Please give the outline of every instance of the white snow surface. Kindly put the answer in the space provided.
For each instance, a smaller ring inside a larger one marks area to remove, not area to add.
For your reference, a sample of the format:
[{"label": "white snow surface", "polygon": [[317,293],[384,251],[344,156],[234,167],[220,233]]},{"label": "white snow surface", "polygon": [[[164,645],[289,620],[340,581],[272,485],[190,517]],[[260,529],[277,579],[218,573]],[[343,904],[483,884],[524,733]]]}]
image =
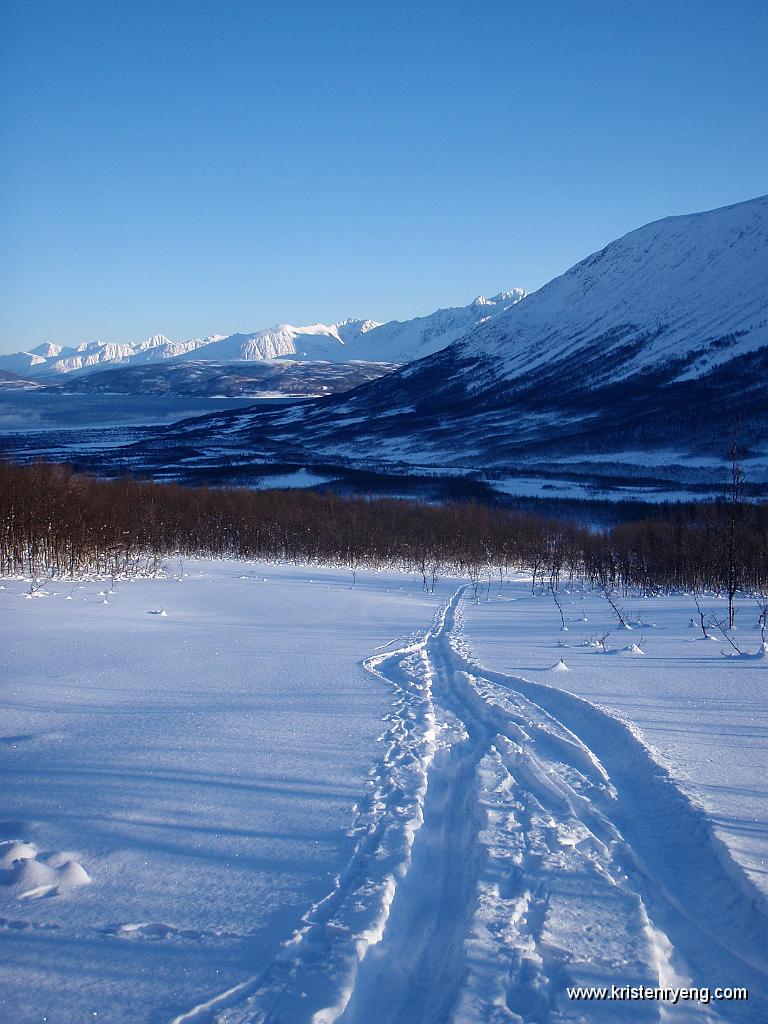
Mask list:
[{"label": "white snow surface", "polygon": [[[28,581],[6,581],[0,595],[6,626],[1,754],[6,782],[0,828],[2,995],[5,1016],[14,1022],[83,1020],[227,1024],[413,1024],[764,1021],[768,1014],[768,667],[752,601],[740,601],[737,636],[746,657],[722,657],[726,642],[698,639],[691,597],[614,597],[629,626],[621,629],[604,596],[575,587],[560,589],[566,629],[553,600],[522,577],[472,586],[444,579],[431,596],[411,576],[195,560],[160,580],[44,584],[30,597]],[[660,988],[746,986],[749,1001],[573,1000],[569,985]],[[704,611],[723,611],[721,598],[703,598]]]},{"label": "white snow surface", "polygon": [[[376,647],[430,625],[437,603],[407,576],[359,572],[353,590],[351,571],[188,561],[182,571],[171,561],[176,578],[116,582],[52,583],[28,601],[29,582],[5,581],[0,596],[2,615],[0,726],[1,799],[0,856],[19,863],[0,872],[0,1020],[14,1024],[169,1021],[207,998],[265,970],[313,903],[325,897],[355,850],[355,821],[370,791],[367,775],[378,759],[392,692],[359,664]],[[64,856],[87,871],[91,884],[65,892],[53,859]]]}]

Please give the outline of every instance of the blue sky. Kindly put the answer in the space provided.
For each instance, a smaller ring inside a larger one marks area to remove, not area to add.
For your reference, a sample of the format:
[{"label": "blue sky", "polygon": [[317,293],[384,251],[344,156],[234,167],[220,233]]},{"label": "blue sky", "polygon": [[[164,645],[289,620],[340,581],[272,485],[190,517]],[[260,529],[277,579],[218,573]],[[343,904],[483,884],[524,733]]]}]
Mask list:
[{"label": "blue sky", "polygon": [[0,25],[3,111],[1,352],[49,341],[67,344],[99,338],[123,342],[161,332],[176,338],[355,316],[404,318],[513,286],[536,287],[623,232],[659,217],[734,203],[767,192],[768,134],[766,126],[768,7],[764,2],[587,1],[477,2],[178,0],[29,3],[10,0]]}]

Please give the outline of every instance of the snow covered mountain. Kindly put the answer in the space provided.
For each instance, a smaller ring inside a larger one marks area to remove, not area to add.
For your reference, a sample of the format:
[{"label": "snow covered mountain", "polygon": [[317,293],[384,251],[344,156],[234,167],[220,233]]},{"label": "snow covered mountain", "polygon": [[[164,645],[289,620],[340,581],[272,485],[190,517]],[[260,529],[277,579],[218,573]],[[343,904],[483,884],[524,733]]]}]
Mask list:
[{"label": "snow covered mountain", "polygon": [[278,462],[320,465],[398,475],[427,473],[479,477],[504,490],[518,490],[524,477],[538,494],[549,479],[556,494],[570,479],[578,489],[636,489],[638,479],[667,496],[681,489],[708,491],[723,478],[723,459],[735,436],[746,449],[748,479],[768,483],[768,196],[722,209],[661,220],[629,233],[583,261],[523,301],[515,303],[439,351],[352,392],[282,410],[257,410],[209,417],[168,428],[134,453],[147,468],[170,447],[186,446],[180,472],[233,460],[244,466]]},{"label": "snow covered mountain", "polygon": [[34,376],[56,375],[99,370],[105,367],[131,363],[143,363],[183,356],[218,340],[219,336],[182,342],[174,342],[162,335],[156,335],[148,339],[135,343],[120,344],[98,341],[84,343],[76,347],[63,347],[53,344],[43,344],[29,351],[0,356],[0,368],[13,372]]},{"label": "snow covered mountain", "polygon": [[29,351],[0,357],[0,369],[35,377],[91,373],[119,366],[134,366],[170,360],[208,361],[223,364],[281,359],[341,362],[360,361],[392,364],[408,362],[439,350],[455,340],[472,328],[507,309],[526,295],[524,289],[517,288],[486,299],[480,296],[467,306],[439,310],[429,315],[402,322],[396,321],[381,324],[369,319],[349,319],[329,325],[319,323],[301,327],[285,324],[252,333],[214,336],[175,342],[160,334],[133,344],[115,344],[97,341],[66,349],[52,344],[43,344]]},{"label": "snow covered mountain", "polygon": [[428,316],[406,321],[389,321],[366,333],[365,337],[355,346],[355,358],[377,361],[408,363],[438,351],[460,338],[476,326],[506,311],[526,296],[526,289],[516,288],[509,291],[503,291],[489,299],[479,295],[469,306],[441,309]]},{"label": "snow covered mountain", "polygon": [[378,326],[373,320],[348,320],[339,324],[325,325],[319,323],[303,327],[284,324],[250,334],[235,334],[212,342],[199,348],[195,353],[195,360],[206,359],[224,363],[243,361],[267,360],[281,358],[343,361],[356,357],[348,355],[348,346],[358,338]]}]

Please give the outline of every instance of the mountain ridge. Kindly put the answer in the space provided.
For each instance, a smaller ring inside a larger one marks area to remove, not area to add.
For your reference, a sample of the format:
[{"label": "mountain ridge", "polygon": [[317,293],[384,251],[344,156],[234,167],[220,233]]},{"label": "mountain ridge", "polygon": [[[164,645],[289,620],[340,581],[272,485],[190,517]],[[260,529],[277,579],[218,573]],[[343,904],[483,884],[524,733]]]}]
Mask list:
[{"label": "mountain ridge", "polygon": [[388,363],[407,362],[445,346],[480,322],[505,310],[525,296],[523,288],[498,293],[491,299],[479,297],[465,307],[449,307],[411,320],[382,323],[369,319],[349,318],[330,325],[319,323],[303,326],[284,323],[259,331],[173,341],[162,334],[134,343],[89,342],[69,348],[46,342],[29,350],[0,356],[0,368],[18,374],[53,377],[60,375],[92,373],[119,366],[134,366],[154,362],[189,359],[227,363],[285,359],[337,362],[361,361]]}]

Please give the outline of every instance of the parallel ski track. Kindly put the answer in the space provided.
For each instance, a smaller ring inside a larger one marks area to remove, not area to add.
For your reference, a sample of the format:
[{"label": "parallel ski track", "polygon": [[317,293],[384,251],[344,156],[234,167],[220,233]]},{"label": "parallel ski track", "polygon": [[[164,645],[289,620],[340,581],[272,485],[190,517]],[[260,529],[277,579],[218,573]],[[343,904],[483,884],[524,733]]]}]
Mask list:
[{"label": "parallel ski track", "polygon": [[[331,893],[307,912],[300,927],[266,971],[176,1017],[171,1024],[300,1024],[455,1024],[599,1020],[768,1021],[768,907],[714,832],[704,813],[693,805],[627,726],[601,708],[559,689],[476,666],[457,636],[462,586],[437,614],[434,627],[421,639],[369,659],[365,668],[392,685],[396,698],[385,735],[386,754],[371,772],[370,791],[357,819],[355,852]],[[547,932],[551,903],[565,905],[585,879],[597,907],[607,905],[617,921],[604,931],[624,947],[604,952],[604,962],[623,962],[627,980],[646,984],[747,985],[749,1004],[665,1005],[627,1006],[565,1003],[565,985],[574,982],[569,951]]]}]

